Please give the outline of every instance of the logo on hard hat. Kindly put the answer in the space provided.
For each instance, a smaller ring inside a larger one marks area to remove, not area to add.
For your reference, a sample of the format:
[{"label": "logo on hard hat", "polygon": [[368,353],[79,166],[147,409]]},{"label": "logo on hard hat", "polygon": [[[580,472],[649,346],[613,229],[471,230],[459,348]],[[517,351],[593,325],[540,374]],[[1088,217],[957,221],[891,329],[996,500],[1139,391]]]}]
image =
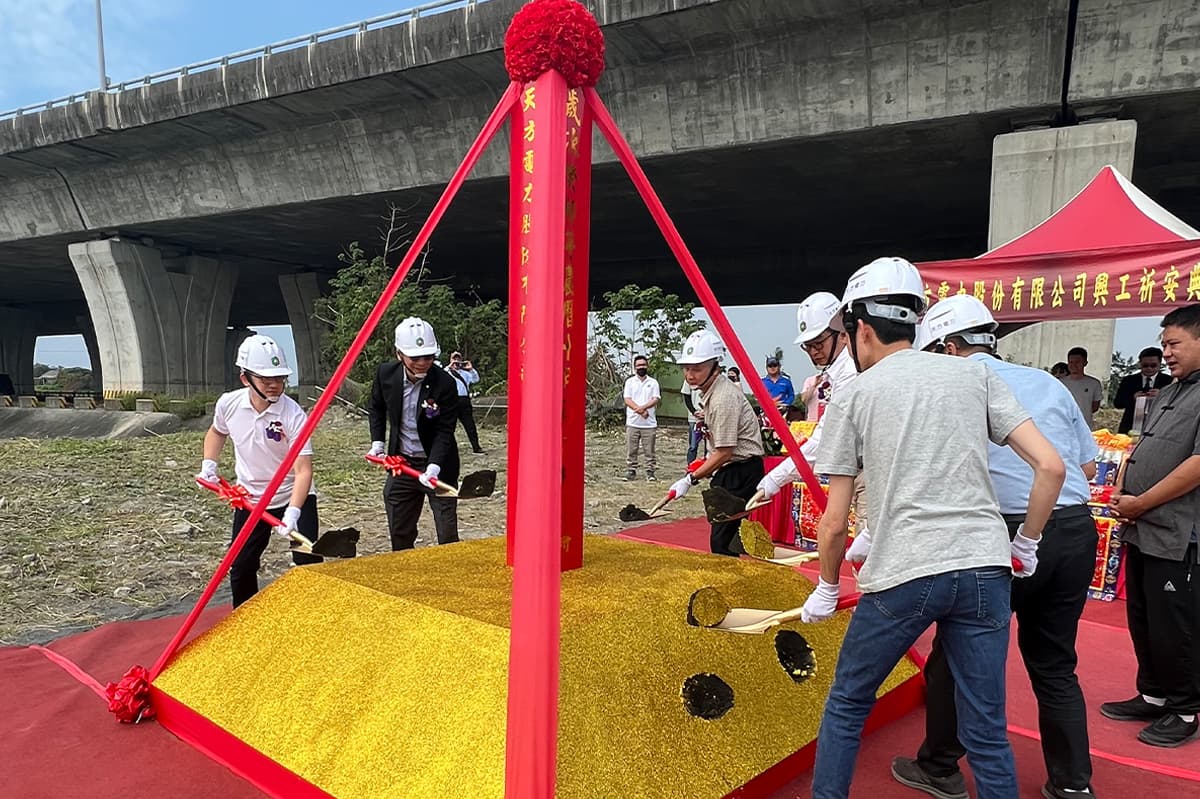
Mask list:
[{"label": "logo on hard hat", "polygon": [[807,324],[805,321],[801,321],[799,325],[799,332],[803,333],[804,332],[805,332],[807,328]]},{"label": "logo on hard hat", "polygon": [[423,346],[424,344],[424,339],[421,337],[417,337],[415,342],[417,346]]},{"label": "logo on hard hat", "polygon": [[280,365],[280,359],[276,356],[272,356],[271,359],[271,365],[276,366]]},{"label": "logo on hard hat", "polygon": [[690,346],[687,349],[686,354],[690,355],[694,353],[694,347]]}]

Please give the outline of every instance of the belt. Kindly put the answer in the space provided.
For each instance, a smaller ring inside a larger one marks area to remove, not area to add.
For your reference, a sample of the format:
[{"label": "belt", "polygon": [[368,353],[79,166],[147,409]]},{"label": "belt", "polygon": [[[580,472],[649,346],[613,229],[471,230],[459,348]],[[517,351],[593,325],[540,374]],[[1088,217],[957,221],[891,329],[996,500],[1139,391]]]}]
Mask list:
[{"label": "belt", "polygon": [[[1048,519],[1048,523],[1086,516],[1092,515],[1086,504],[1079,504],[1053,510]],[[1021,514],[1002,514],[1005,521],[1012,523],[1023,523],[1027,515],[1023,513]]]}]

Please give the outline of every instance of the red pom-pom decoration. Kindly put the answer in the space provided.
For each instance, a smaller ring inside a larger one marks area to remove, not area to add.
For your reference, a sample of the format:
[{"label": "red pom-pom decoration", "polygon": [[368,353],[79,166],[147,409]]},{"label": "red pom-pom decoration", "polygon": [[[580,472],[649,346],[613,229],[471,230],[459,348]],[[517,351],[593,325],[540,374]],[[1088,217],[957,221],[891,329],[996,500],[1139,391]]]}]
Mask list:
[{"label": "red pom-pom decoration", "polygon": [[505,35],[505,66],[512,80],[521,83],[533,81],[552,68],[559,72],[571,88],[595,85],[604,69],[604,39],[597,21],[583,5],[575,0],[533,0],[516,13]]},{"label": "red pom-pom decoration", "polygon": [[141,666],[133,666],[118,683],[108,683],[105,689],[109,702],[108,709],[123,723],[135,723],[154,717],[154,711],[150,703],[150,686],[148,670]]}]

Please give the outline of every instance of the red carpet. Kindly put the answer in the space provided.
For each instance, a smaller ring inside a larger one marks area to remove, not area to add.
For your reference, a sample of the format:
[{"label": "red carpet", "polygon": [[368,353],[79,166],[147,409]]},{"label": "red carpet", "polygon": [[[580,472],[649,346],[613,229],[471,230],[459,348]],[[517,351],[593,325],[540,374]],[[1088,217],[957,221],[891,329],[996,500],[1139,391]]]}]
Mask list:
[{"label": "red carpet", "polygon": [[[0,649],[0,681],[9,689],[0,738],[0,797],[31,799],[137,799],[165,797],[172,799],[264,799],[264,794],[152,723],[119,725],[108,712],[102,700],[35,649],[12,647]],[[1100,796],[1145,795],[1200,795],[1200,742],[1174,750],[1155,749],[1136,742],[1139,725],[1115,723],[1098,715],[1099,702],[1133,695],[1134,660],[1124,625],[1123,603],[1088,602],[1080,632],[1080,677],[1088,702],[1095,771],[1094,786]],[[151,665],[181,622],[180,617],[149,621],[116,623],[58,641],[48,648],[66,657],[102,683],[119,679],[132,664]],[[890,778],[890,760],[897,755],[912,755],[923,734],[923,713],[916,712],[866,737],[861,750],[852,798],[924,796],[899,786]],[[1036,730],[1036,708],[1015,645],[1010,652],[1009,720],[1023,796],[1037,796],[1045,774],[1038,742],[1018,732]],[[708,525],[700,518],[633,528],[622,537],[691,549],[707,547]],[[801,778],[773,796],[777,799],[808,796],[808,778]],[[230,610],[225,606],[206,610],[193,635],[209,627]],[[1169,776],[1154,769],[1178,773],[1185,776]]]}]

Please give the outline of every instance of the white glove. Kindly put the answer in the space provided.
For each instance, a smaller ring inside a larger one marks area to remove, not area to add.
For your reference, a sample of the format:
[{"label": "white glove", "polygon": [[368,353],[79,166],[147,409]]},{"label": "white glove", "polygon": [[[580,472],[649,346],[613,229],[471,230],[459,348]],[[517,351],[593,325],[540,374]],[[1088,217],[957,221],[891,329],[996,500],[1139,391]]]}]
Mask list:
[{"label": "white glove", "polygon": [[218,465],[215,460],[207,459],[203,459],[200,471],[197,476],[209,482],[215,482],[218,478]]},{"label": "white glove", "polygon": [[869,530],[864,527],[853,539],[851,545],[848,549],[846,555],[846,559],[852,563],[860,564],[865,561],[870,551],[871,545],[871,536]]},{"label": "white glove", "polygon": [[805,623],[811,623],[823,621],[833,616],[836,610],[840,594],[840,584],[831,584],[819,578],[818,585],[803,605],[801,613],[801,621]]},{"label": "white glove", "polygon": [[1012,559],[1020,561],[1022,567],[1018,570],[1014,568],[1014,576],[1020,578],[1032,576],[1037,569],[1037,551],[1040,540],[1029,539],[1023,535],[1024,525],[1020,525],[1016,534],[1010,545]]},{"label": "white glove", "polygon": [[686,475],[672,484],[670,491],[674,493],[674,499],[679,499],[686,495],[692,486],[690,475]]},{"label": "white glove", "polygon": [[427,488],[432,490],[436,487],[432,481],[440,475],[440,464],[429,463],[418,479],[421,484]]},{"label": "white glove", "polygon": [[295,530],[301,514],[301,509],[290,505],[286,510],[282,518],[283,524],[275,529],[276,533],[282,537],[288,538],[290,533]]},{"label": "white glove", "polygon": [[772,498],[780,492],[784,486],[789,485],[795,481],[797,474],[793,464],[789,457],[765,475],[755,488],[762,492],[767,499]]},{"label": "white glove", "polygon": [[373,456],[381,456],[384,454],[385,450],[384,442],[380,441],[373,441],[367,454]]}]

